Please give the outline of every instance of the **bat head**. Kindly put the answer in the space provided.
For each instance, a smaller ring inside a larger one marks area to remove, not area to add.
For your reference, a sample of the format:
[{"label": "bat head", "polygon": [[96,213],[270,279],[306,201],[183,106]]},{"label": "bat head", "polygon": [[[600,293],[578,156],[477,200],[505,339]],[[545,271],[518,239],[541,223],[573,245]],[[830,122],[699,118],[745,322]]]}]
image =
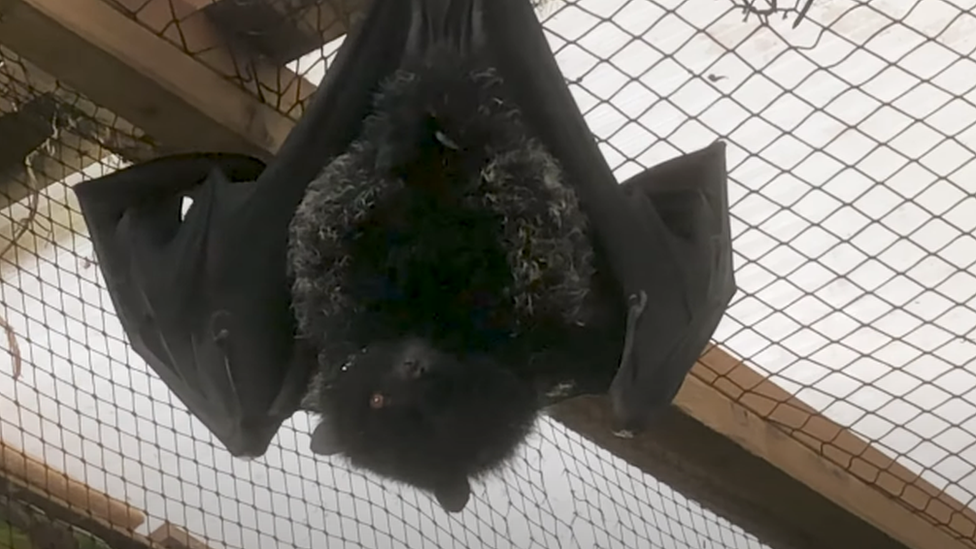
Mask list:
[{"label": "bat head", "polygon": [[470,494],[469,479],[499,467],[510,457],[529,433],[537,411],[535,394],[532,388],[508,370],[486,358],[462,357],[440,351],[425,341],[413,337],[371,345],[324,394],[320,406],[324,416],[312,436],[312,451],[318,454],[343,454],[354,465],[432,492],[445,510],[456,512],[464,509]]}]

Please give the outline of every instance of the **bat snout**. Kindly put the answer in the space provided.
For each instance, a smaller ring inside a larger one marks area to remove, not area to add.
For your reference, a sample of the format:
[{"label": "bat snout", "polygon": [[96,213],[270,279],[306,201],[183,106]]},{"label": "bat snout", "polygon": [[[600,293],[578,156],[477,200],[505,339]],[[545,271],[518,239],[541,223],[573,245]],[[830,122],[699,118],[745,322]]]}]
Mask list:
[{"label": "bat snout", "polygon": [[428,342],[418,339],[411,339],[404,342],[402,349],[396,359],[395,366],[395,371],[400,378],[409,380],[423,377],[432,367],[439,358],[439,353]]}]

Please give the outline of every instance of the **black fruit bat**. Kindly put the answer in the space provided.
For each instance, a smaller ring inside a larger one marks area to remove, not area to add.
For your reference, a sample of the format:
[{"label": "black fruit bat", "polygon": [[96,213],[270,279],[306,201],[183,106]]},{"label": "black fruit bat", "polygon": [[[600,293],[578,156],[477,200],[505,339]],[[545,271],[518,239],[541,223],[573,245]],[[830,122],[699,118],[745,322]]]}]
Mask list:
[{"label": "black fruit bat", "polygon": [[[415,73],[434,50],[447,51],[461,68],[495,80],[527,136],[555,163],[587,220],[595,276],[585,295],[603,297],[587,326],[529,331],[509,345],[496,347],[492,320],[471,321],[470,337],[487,341],[478,351],[460,359],[441,348],[450,339],[430,328],[419,337],[396,337],[396,323],[378,325],[376,341],[348,368],[351,388],[367,386],[354,379],[374,370],[387,388],[374,400],[371,391],[365,401],[370,410],[403,385],[460,367],[472,371],[511,360],[529,360],[534,390],[519,399],[523,379],[511,397],[532,409],[583,392],[609,392],[622,428],[639,429],[655,410],[670,403],[695,359],[702,352],[734,293],[725,183],[724,144],[717,143],[637,175],[619,186],[574,102],[528,0],[375,0],[357,26],[353,27],[301,120],[268,166],[257,159],[235,154],[169,155],[75,187],[115,309],[135,350],[235,456],[258,456],[264,453],[280,424],[299,408],[309,389],[320,397],[322,383],[332,383],[316,365],[337,355],[313,338],[298,337],[294,252],[289,263],[289,230],[311,182],[362,138],[375,95],[396,74]],[[463,121],[439,121],[436,112],[417,125],[390,125],[404,135],[385,136],[393,142],[432,138],[425,146],[460,156],[453,168],[462,172],[485,161],[462,153],[487,137],[458,130]],[[394,147],[373,156],[369,169],[388,173],[424,164],[414,153]],[[432,488],[446,508],[459,508],[467,500],[467,483]],[[340,429],[322,429],[314,443],[322,454],[343,449],[333,437]],[[510,435],[520,438],[525,422],[499,435],[499,453],[505,453]],[[181,218],[182,197],[194,200],[185,218]],[[448,400],[464,393],[430,389]],[[497,463],[499,456],[478,456],[484,463]],[[463,67],[464,60],[476,60],[477,67]]]}]

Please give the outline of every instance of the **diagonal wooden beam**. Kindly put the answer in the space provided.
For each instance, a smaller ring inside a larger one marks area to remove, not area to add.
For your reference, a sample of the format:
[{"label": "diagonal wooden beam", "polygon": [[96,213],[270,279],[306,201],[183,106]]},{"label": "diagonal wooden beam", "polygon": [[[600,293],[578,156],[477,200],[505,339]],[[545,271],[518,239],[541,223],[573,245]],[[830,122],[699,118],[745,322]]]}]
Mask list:
[{"label": "diagonal wooden beam", "polygon": [[53,496],[19,479],[0,473],[0,495],[38,508],[50,519],[58,520],[79,527],[103,540],[114,549],[170,549],[146,537],[107,521],[61,499]]},{"label": "diagonal wooden beam", "polygon": [[277,64],[286,64],[345,34],[355,16],[363,12],[368,0],[304,0],[297,2],[283,2],[279,0],[255,0],[245,3],[235,0],[216,0],[202,9],[204,13],[216,23],[218,27],[247,44],[251,50],[261,54]]},{"label": "diagonal wooden beam", "polygon": [[0,143],[4,144],[0,150],[0,174],[22,166],[26,157],[53,136],[53,123],[56,112],[56,99],[48,93],[35,96],[26,102],[13,107],[11,111],[0,111]]},{"label": "diagonal wooden beam", "polygon": [[[105,106],[151,135],[164,152],[195,150],[234,151],[266,157],[279,147],[294,122],[270,106],[256,101],[254,96],[200,61],[190,57],[170,41],[147,30],[145,26],[121,13],[102,0],[0,0],[0,35],[6,45],[98,104]],[[213,62],[222,60],[220,52],[210,49],[207,58]]]},{"label": "diagonal wooden beam", "polygon": [[191,535],[183,529],[169,522],[166,522],[151,533],[149,539],[161,545],[167,549],[210,549],[206,544]]},{"label": "diagonal wooden beam", "polygon": [[869,547],[873,549],[971,549],[976,518],[973,511],[877,450],[857,435],[819,413],[719,347],[709,347],[688,376],[671,409],[646,432],[629,440],[611,434],[612,410],[606,397],[583,397],[555,406],[549,415],[634,466],[658,478],[754,534],[773,548],[814,549],[829,547]]}]

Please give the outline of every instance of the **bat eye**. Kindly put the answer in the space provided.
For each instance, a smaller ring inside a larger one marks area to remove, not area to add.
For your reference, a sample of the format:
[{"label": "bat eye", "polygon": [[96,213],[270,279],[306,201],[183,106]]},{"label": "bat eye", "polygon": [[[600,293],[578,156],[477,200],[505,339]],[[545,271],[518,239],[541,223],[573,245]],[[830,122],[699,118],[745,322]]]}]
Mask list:
[{"label": "bat eye", "polygon": [[375,393],[371,396],[369,404],[372,409],[378,409],[382,408],[386,404],[386,400],[384,396],[380,393]]}]

